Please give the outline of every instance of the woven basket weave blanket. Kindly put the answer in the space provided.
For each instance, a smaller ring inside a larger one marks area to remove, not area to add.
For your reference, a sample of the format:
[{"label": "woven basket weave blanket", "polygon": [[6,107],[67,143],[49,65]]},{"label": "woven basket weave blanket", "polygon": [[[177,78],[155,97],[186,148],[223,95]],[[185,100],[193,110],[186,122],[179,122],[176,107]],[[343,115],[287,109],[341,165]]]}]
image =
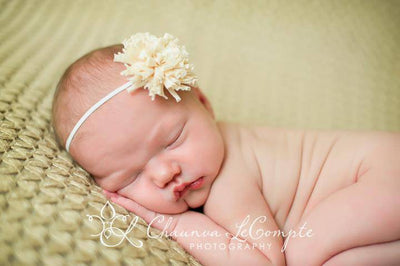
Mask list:
[{"label": "woven basket weave blanket", "polygon": [[[147,233],[147,224],[142,220],[123,238],[115,236],[105,239],[115,243],[115,247],[107,247],[98,234],[105,228],[96,216],[106,220],[121,215],[127,215],[127,220],[117,219],[114,226],[126,231],[135,215],[114,204],[110,205],[88,173],[77,166],[66,152],[58,149],[50,126],[52,97],[56,83],[66,67],[79,57],[93,49],[117,43],[137,32],[150,32],[158,36],[168,32],[179,38],[188,50],[202,89],[211,101],[218,120],[285,127],[332,129],[370,129],[400,131],[400,1],[208,1],[169,1],[25,0],[0,0],[0,265],[67,265],[84,264],[109,265],[200,265],[197,261],[180,247],[178,243],[168,238],[151,238]],[[140,248],[133,246],[139,241],[144,245]],[[159,234],[157,230],[151,230],[150,234]]]}]

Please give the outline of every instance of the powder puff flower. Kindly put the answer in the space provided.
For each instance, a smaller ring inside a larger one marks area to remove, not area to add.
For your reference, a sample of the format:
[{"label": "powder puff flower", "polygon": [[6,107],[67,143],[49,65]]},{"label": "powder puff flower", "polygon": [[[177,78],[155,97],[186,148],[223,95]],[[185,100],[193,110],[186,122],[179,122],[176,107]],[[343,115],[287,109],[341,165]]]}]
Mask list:
[{"label": "powder puff flower", "polygon": [[165,87],[178,103],[181,99],[176,91],[181,90],[188,91],[192,88],[189,86],[197,86],[198,79],[193,72],[194,66],[188,62],[189,55],[184,46],[179,45],[179,40],[166,32],[163,37],[159,38],[148,33],[138,33],[123,41],[124,47],[122,51],[114,55],[114,61],[124,63],[126,69],[120,73],[125,76],[133,83],[131,87],[127,89],[130,92],[138,88],[143,87],[148,90],[153,101],[156,94],[168,99],[164,92]]}]

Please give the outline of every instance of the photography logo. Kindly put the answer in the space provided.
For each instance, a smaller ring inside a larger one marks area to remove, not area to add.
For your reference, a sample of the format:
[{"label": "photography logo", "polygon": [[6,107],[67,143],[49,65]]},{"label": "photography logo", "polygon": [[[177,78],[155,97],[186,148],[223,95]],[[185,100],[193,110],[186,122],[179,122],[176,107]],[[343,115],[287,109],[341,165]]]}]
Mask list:
[{"label": "photography logo", "polygon": [[116,215],[114,207],[107,201],[101,210],[100,215],[91,215],[87,214],[89,221],[94,222],[96,218],[102,224],[102,229],[99,233],[90,235],[93,236],[99,236],[100,241],[104,246],[111,247],[115,247],[121,244],[125,239],[133,246],[138,248],[143,246],[143,242],[139,240],[133,240],[127,237],[127,236],[136,225],[139,218],[136,216],[133,218],[128,227],[125,231],[119,228],[114,226],[114,222],[119,219],[126,223],[128,220],[129,215]]}]

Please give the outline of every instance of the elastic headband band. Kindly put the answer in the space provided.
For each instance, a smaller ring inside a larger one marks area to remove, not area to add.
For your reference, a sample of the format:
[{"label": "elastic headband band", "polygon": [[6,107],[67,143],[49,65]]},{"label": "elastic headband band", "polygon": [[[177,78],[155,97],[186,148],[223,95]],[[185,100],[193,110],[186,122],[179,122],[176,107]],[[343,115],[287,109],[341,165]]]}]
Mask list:
[{"label": "elastic headband band", "polygon": [[89,116],[103,104],[110,99],[119,93],[133,85],[131,81],[129,81],[108,94],[91,107],[80,119],[74,127],[68,137],[66,143],[66,148],[67,152],[69,152],[69,148],[74,136],[80,127]]}]

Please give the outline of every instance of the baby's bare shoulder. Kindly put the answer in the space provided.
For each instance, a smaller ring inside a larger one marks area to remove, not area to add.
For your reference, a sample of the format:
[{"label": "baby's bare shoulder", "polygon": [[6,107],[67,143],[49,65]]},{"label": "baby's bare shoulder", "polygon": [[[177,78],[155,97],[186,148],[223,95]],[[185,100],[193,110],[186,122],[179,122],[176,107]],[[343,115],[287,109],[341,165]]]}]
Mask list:
[{"label": "baby's bare shoulder", "polygon": [[299,134],[303,133],[303,143],[305,141],[323,144],[331,144],[336,146],[335,148],[345,152],[358,150],[360,154],[366,157],[373,156],[377,156],[382,152],[391,152],[399,149],[400,141],[400,132],[379,131],[365,130],[303,130],[303,131],[296,129],[281,129],[280,131],[276,131],[283,135],[289,140],[298,138]]},{"label": "baby's bare shoulder", "polygon": [[366,162],[372,159],[378,159],[384,157],[384,158],[391,157],[395,155],[399,155],[400,149],[400,132],[376,131],[341,131],[337,130],[335,131],[320,131],[314,134],[322,139],[325,136],[331,136],[339,141],[344,145],[338,145],[338,148],[344,151],[352,151],[357,150],[358,152]]},{"label": "baby's bare shoulder", "polygon": [[369,155],[373,155],[376,152],[387,150],[388,152],[398,150],[396,151],[400,151],[399,147],[400,143],[400,132],[394,132],[374,131],[367,131],[369,132],[354,133],[353,139],[359,137],[361,142],[365,145],[366,151]]},{"label": "baby's bare shoulder", "polygon": [[364,173],[370,170],[373,172],[379,173],[380,176],[385,176],[389,178],[396,178],[400,177],[400,133],[396,132],[368,132],[362,135],[362,142],[365,151],[363,161],[362,169],[360,169],[360,173]]},{"label": "baby's bare shoulder", "polygon": [[267,157],[267,153],[270,158],[286,158],[283,156],[287,153],[287,157],[292,154],[297,155],[298,159],[304,161],[304,155],[309,154],[310,160],[329,155],[331,158],[335,156],[348,156],[352,154],[358,159],[369,161],[375,159],[381,159],[395,156],[399,157],[400,147],[400,132],[349,130],[306,130],[286,128],[262,127],[253,127],[252,130],[256,144],[254,146],[256,150],[260,150],[261,157]]},{"label": "baby's bare shoulder", "polygon": [[333,130],[331,131],[309,131],[312,132],[317,132],[318,135],[335,135],[346,141],[352,141],[356,145],[361,145],[365,147],[365,151],[368,151],[382,145],[394,144],[399,143],[400,136],[400,132],[378,131],[372,131],[350,130]]}]

